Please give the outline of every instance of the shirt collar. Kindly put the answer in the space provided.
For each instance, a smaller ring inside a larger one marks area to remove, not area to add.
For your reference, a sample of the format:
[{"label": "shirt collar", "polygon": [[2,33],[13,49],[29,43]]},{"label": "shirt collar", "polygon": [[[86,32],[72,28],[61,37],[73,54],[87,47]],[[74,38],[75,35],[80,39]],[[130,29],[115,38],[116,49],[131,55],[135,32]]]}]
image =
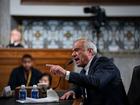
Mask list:
[{"label": "shirt collar", "polygon": [[94,57],[95,56],[93,56],[88,63],[84,68],[86,70],[88,70],[92,61]]}]

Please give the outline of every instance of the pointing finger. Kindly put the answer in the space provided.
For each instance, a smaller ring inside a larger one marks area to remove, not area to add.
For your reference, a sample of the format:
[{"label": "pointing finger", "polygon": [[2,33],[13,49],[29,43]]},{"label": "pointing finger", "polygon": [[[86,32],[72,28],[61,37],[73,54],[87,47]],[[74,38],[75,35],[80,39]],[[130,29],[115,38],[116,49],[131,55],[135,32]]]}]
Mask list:
[{"label": "pointing finger", "polygon": [[52,64],[46,64],[47,67],[51,67],[55,65]]}]

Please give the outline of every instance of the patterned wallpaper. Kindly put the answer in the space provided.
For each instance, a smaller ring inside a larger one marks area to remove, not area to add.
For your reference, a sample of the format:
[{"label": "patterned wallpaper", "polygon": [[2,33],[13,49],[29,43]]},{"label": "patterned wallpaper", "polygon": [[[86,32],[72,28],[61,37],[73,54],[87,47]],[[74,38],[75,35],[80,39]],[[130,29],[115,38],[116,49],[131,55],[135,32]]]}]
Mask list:
[{"label": "patterned wallpaper", "polygon": [[47,20],[39,20],[41,21],[33,20],[23,20],[21,26],[23,37],[24,46],[28,48],[72,48],[72,45],[73,41],[79,38],[86,38],[94,40],[95,42],[98,46],[99,50],[111,51],[115,51],[134,50],[139,50],[140,48],[140,21],[136,22],[130,21],[124,21],[112,20],[108,21],[105,25],[101,27],[101,32],[98,36],[96,33],[93,22],[92,22],[89,20],[49,20],[45,19]]}]

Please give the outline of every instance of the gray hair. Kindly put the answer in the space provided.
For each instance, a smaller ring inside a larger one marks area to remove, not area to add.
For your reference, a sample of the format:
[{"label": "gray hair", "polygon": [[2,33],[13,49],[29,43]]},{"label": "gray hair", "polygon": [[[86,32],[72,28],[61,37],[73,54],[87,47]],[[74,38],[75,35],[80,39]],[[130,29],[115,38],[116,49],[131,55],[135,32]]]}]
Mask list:
[{"label": "gray hair", "polygon": [[89,48],[93,49],[94,53],[95,56],[97,53],[97,48],[95,44],[92,40],[88,39],[85,39],[85,48],[89,49],[87,48]]}]

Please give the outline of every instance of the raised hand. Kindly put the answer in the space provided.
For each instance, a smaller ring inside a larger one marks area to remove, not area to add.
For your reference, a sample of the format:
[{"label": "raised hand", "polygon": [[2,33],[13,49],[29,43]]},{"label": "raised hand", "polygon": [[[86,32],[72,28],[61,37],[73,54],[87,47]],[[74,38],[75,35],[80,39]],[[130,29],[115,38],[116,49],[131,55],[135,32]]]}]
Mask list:
[{"label": "raised hand", "polygon": [[47,67],[50,67],[50,72],[54,74],[55,75],[60,75],[58,76],[65,77],[66,75],[66,70],[62,68],[62,67],[58,65],[46,64]]}]

